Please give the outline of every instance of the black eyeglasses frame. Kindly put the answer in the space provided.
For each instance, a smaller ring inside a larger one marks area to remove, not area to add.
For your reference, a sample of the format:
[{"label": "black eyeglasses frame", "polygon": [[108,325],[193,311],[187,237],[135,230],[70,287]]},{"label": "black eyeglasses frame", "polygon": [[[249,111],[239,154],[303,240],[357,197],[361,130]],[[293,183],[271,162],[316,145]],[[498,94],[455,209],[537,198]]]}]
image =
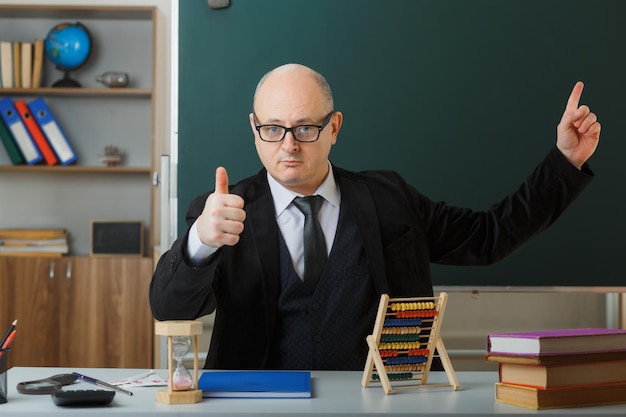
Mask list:
[{"label": "black eyeglasses frame", "polygon": [[[290,130],[295,140],[302,143],[311,143],[315,142],[319,139],[321,132],[330,122],[335,111],[333,110],[325,117],[324,122],[320,125],[315,125],[307,124],[299,125],[291,127],[287,127],[275,124],[258,124],[258,120],[255,113],[253,111],[253,115],[255,126],[255,128],[259,134],[259,137],[262,141],[272,143],[277,143],[283,141],[287,134]],[[260,130],[264,127],[276,127],[284,129],[284,132],[280,140],[269,140],[262,138]],[[298,139],[296,133],[296,129],[303,128],[301,127],[317,128],[318,132],[316,138],[313,140],[305,140],[305,141]]]}]

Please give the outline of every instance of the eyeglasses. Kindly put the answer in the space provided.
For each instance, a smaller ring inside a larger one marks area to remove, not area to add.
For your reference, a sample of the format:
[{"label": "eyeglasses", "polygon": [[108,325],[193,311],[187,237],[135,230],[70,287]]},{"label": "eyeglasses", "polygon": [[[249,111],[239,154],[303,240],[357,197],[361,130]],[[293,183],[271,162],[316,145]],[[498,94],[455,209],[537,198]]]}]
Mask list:
[{"label": "eyeglasses", "polygon": [[268,124],[259,125],[255,114],[253,112],[255,127],[259,134],[260,139],[266,142],[278,142],[282,141],[288,132],[291,131],[296,141],[303,142],[314,142],[318,140],[321,132],[328,124],[335,111],[331,111],[326,117],[324,121],[321,125],[300,125],[288,128],[280,125]]}]

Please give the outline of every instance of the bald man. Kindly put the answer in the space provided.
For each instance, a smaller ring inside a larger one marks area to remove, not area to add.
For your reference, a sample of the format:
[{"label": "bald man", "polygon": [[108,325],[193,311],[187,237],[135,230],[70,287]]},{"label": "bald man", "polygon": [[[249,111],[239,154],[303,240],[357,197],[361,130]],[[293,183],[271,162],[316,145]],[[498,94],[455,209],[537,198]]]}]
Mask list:
[{"label": "bald man", "polygon": [[[224,166],[216,169],[214,190],[201,195],[190,204],[186,216],[189,228],[160,259],[151,284],[150,303],[156,320],[193,319],[215,312],[215,323],[205,368],[224,369],[292,369],[363,370],[367,352],[366,336],[372,332],[380,295],[386,293],[393,297],[433,296],[430,263],[457,265],[487,265],[502,259],[554,222],[590,181],[593,175],[586,163],[598,144],[601,124],[587,106],[579,104],[584,84],[576,82],[557,128],[556,144],[520,188],[484,213],[432,201],[391,171],[350,172],[333,165],[328,158],[344,121],[341,112],[335,110],[331,89],[322,75],[304,65],[286,64],[266,73],[257,85],[249,122],[263,170],[231,186]],[[307,269],[305,216],[293,201],[315,195],[320,205],[316,215],[323,234],[325,259],[314,285],[304,279]]]}]

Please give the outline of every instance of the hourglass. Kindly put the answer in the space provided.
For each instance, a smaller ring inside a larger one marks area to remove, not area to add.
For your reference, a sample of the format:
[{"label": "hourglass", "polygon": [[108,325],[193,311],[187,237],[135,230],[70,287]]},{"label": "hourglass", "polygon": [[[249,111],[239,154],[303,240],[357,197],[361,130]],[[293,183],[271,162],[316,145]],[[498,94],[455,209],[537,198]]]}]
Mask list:
[{"label": "hourglass", "polygon": [[[198,402],[202,400],[202,391],[197,388],[198,384],[198,335],[202,333],[202,323],[199,321],[161,321],[155,323],[155,334],[168,337],[168,388],[166,389],[157,391],[156,396],[157,402],[169,404],[186,404]],[[194,372],[193,379],[188,369],[184,365],[183,360],[190,351],[193,344],[194,351]]]},{"label": "hourglass", "polygon": [[173,336],[171,340],[173,345],[172,352],[172,357],[176,363],[176,365],[173,373],[172,384],[172,389],[175,391],[184,391],[189,389],[193,384],[191,375],[183,363],[183,360],[185,356],[189,351],[191,347],[191,336]]}]

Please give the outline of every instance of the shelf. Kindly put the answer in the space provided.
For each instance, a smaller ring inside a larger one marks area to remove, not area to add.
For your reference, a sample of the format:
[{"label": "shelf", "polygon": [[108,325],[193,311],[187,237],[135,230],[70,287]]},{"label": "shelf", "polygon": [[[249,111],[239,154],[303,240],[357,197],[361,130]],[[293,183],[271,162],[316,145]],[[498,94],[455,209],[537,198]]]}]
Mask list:
[{"label": "shelf", "polygon": [[[0,227],[10,227],[15,224],[28,224],[32,227],[47,227],[51,225],[66,228],[71,234],[70,250],[73,255],[86,255],[90,246],[90,222],[94,219],[104,219],[140,221],[145,225],[144,252],[151,259],[155,233],[153,217],[157,200],[153,182],[155,134],[154,121],[156,87],[155,83],[156,7],[40,4],[25,5],[16,2],[0,5],[0,26],[5,36],[1,41],[26,42],[45,38],[50,29],[63,22],[81,22],[88,28],[94,45],[87,64],[72,72],[70,76],[83,86],[74,88],[50,86],[65,75],[48,58],[43,61],[44,78],[40,88],[0,88],[0,96],[28,102],[39,97],[43,97],[77,156],[77,162],[71,165],[21,164],[13,165],[7,154],[0,148],[0,195],[17,195],[21,197],[0,199]],[[96,77],[108,71],[128,73],[128,87],[110,88],[98,82]],[[110,167],[101,163],[99,156],[107,146],[116,146],[122,154],[122,164]]]},{"label": "shelf", "polygon": [[151,97],[152,93],[151,89],[135,88],[58,88],[47,87],[43,88],[0,88],[0,95],[16,95],[33,96],[37,95],[54,96],[103,96],[116,96],[114,97],[127,96],[145,97],[147,98]]},{"label": "shelf", "polygon": [[127,20],[152,20],[154,13],[154,7],[130,6],[98,6],[79,5],[75,6],[69,5],[65,6],[59,5],[19,5],[0,5],[0,10],[3,16],[15,19],[30,19],[35,18],[58,19],[104,19]]},{"label": "shelf", "polygon": [[130,167],[120,166],[116,167],[96,166],[81,166],[77,165],[59,166],[35,165],[0,165],[0,171],[42,172],[76,173],[93,173],[116,174],[151,174],[153,170],[149,167]]}]

